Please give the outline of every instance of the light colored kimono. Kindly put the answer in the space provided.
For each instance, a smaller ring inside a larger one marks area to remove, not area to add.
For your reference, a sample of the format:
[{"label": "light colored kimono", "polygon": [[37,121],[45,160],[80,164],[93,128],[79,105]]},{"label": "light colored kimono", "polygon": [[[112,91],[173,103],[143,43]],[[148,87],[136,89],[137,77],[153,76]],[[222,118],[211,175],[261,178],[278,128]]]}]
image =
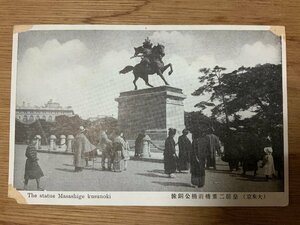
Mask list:
[{"label": "light colored kimono", "polygon": [[142,141],[143,145],[142,146],[142,157],[147,157],[145,158],[151,157],[151,153],[150,146],[151,138],[147,135],[146,134]]},{"label": "light colored kimono", "polygon": [[268,152],[265,157],[264,159],[264,163],[265,163],[263,168],[264,172],[264,176],[265,175],[271,176],[275,174],[274,160],[273,159],[272,153]]},{"label": "light colored kimono", "polygon": [[81,133],[76,136],[73,146],[74,152],[74,166],[77,167],[84,167],[85,165],[85,160],[86,156],[85,154],[92,151],[96,149],[96,147],[90,143],[90,142],[87,138],[83,133]]}]

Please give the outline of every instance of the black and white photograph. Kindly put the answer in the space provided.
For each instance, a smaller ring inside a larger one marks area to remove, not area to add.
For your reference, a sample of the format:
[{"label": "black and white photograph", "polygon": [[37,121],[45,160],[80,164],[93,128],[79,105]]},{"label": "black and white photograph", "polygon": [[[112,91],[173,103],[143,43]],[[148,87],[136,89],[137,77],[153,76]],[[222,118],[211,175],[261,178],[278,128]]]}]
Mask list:
[{"label": "black and white photograph", "polygon": [[260,26],[174,26],[76,25],[39,25],[24,27],[15,27],[13,46],[13,63],[11,107],[9,195],[14,198],[23,198],[22,203],[33,204],[99,205],[233,206],[283,206],[288,204],[287,118],[286,67],[284,27]]}]

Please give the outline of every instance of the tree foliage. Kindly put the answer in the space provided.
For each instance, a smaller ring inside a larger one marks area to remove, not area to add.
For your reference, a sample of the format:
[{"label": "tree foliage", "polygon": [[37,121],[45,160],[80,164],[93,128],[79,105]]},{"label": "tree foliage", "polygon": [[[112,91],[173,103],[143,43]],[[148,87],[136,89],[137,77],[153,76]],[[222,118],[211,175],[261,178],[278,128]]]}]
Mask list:
[{"label": "tree foliage", "polygon": [[265,64],[252,67],[241,67],[234,71],[229,73],[225,73],[225,68],[216,66],[212,69],[206,68],[200,70],[202,75],[199,77],[200,87],[191,94],[197,96],[209,93],[210,98],[205,101],[202,101],[195,105],[202,111],[208,107],[210,107],[212,114],[212,118],[217,118],[224,114],[226,119],[221,128],[225,133],[230,127],[234,127],[243,132],[255,133],[260,136],[282,136],[283,130],[283,110],[282,105],[283,101],[282,86],[282,65]]},{"label": "tree foliage", "polygon": [[226,91],[227,87],[223,81],[224,73],[227,68],[216,66],[212,69],[208,68],[203,68],[198,71],[202,74],[199,78],[199,81],[201,85],[198,89],[193,92],[192,95],[197,96],[203,95],[206,93],[210,93],[210,98],[206,101],[201,101],[194,106],[197,107],[202,111],[208,107],[213,107],[212,112],[213,117],[221,115],[219,114],[224,114],[226,123],[228,125],[229,121],[226,104],[228,95]]},{"label": "tree foliage", "polygon": [[55,122],[48,122],[42,119],[38,120],[31,124],[26,124],[19,122],[21,121],[16,120],[16,125],[15,139],[16,143],[25,143],[32,139],[36,135],[40,135],[42,138],[42,144],[45,145],[49,144],[49,138],[52,134],[56,136],[58,141],[60,136],[61,135],[71,135],[75,136],[79,131],[79,126],[84,126],[87,131],[87,136],[92,143],[96,144],[99,140],[99,135],[100,131],[105,130],[111,131],[117,128],[117,119],[110,117],[101,118],[97,120],[92,122],[88,120],[84,120],[77,115],[70,117],[63,115],[56,117]]}]

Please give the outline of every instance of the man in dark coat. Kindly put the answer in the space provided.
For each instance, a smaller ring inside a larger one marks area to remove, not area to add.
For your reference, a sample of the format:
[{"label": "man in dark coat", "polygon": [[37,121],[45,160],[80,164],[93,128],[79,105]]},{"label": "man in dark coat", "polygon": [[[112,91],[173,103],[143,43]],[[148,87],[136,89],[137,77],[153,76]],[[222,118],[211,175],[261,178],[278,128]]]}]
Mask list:
[{"label": "man in dark coat", "polygon": [[168,136],[165,142],[164,157],[164,165],[165,173],[171,178],[176,177],[172,174],[176,172],[176,164],[177,158],[175,148],[175,144],[174,137],[176,133],[176,129],[173,129],[171,128],[170,127]]},{"label": "man in dark coat", "polygon": [[209,153],[207,157],[206,167],[208,170],[211,166],[212,167],[215,169],[216,169],[216,153],[219,153],[220,151],[220,147],[221,147],[219,139],[214,133],[213,135],[213,130],[211,127],[208,131],[208,135],[207,136],[209,140]]},{"label": "man in dark coat", "polygon": [[247,170],[248,171],[253,171],[253,175],[256,176],[256,173],[258,169],[258,165],[257,164],[260,158],[263,158],[259,155],[261,155],[260,151],[262,151],[260,141],[258,136],[253,132],[242,132],[240,133],[241,139],[242,137],[241,143],[243,154],[242,158],[243,170],[243,175],[246,175]]},{"label": "man in dark coat", "polygon": [[205,183],[205,161],[206,157],[210,154],[209,151],[209,140],[204,131],[201,131],[199,137],[194,140],[193,141],[191,156],[191,181],[192,185],[194,185],[198,187],[203,187]]},{"label": "man in dark coat", "polygon": [[223,161],[228,162],[229,168],[231,172],[235,169],[237,172],[239,169],[239,164],[241,160],[241,155],[243,155],[242,150],[241,141],[241,137],[239,137],[235,131],[236,130],[229,130],[226,134],[224,141],[224,155],[222,158]]},{"label": "man in dark coat", "polygon": [[179,153],[179,157],[178,168],[179,172],[186,170],[189,170],[190,166],[190,155],[192,147],[192,146],[191,142],[187,136],[188,134],[188,130],[185,129],[181,132],[183,133],[178,139]]},{"label": "man in dark coat", "polygon": [[141,157],[143,145],[143,139],[145,136],[145,134],[141,132],[142,133],[139,133],[135,141],[135,153],[134,157],[139,158]]},{"label": "man in dark coat", "polygon": [[[102,167],[103,170],[107,170],[105,169],[111,170],[111,168],[112,160],[111,162],[112,156],[112,142],[108,137],[105,131],[102,131],[100,134],[100,148],[102,152],[102,157],[101,161]],[[107,167],[106,169],[105,165],[107,159]]]},{"label": "man in dark coat", "polygon": [[27,158],[25,166],[24,183],[24,190],[27,190],[28,181],[31,179],[35,179],[36,180],[37,188],[38,190],[42,190],[44,189],[40,188],[40,178],[44,176],[43,172],[40,167],[38,163],[37,152],[36,146],[37,142],[37,137],[35,137],[32,141],[30,145],[27,147],[25,155]]}]

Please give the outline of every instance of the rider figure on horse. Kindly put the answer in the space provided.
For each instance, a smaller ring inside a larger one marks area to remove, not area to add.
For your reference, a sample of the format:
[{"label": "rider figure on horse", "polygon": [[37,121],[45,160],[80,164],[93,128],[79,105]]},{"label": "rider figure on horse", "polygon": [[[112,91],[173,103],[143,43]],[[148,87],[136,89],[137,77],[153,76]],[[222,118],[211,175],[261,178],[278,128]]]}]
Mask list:
[{"label": "rider figure on horse", "polygon": [[158,59],[161,63],[162,61],[162,57],[165,55],[157,55],[153,50],[154,48],[152,47],[153,45],[150,40],[148,36],[143,43],[143,45],[139,47],[135,48],[134,47],[135,53],[133,57],[141,57],[141,64],[143,64],[147,69],[151,69],[151,64],[155,63],[154,61]]},{"label": "rider figure on horse", "polygon": [[150,87],[154,87],[149,83],[148,75],[157,74],[164,81],[165,85],[169,85],[163,76],[164,71],[170,67],[169,75],[171,75],[173,71],[171,62],[164,66],[163,58],[165,55],[165,46],[159,43],[154,47],[149,38],[147,37],[143,43],[143,45],[138,47],[134,47],[135,54],[130,58],[141,57],[141,62],[133,66],[129,65],[118,72],[121,74],[125,74],[132,71],[135,76],[133,82],[136,91],[137,89],[136,81],[140,78],[144,80],[146,85]]}]

